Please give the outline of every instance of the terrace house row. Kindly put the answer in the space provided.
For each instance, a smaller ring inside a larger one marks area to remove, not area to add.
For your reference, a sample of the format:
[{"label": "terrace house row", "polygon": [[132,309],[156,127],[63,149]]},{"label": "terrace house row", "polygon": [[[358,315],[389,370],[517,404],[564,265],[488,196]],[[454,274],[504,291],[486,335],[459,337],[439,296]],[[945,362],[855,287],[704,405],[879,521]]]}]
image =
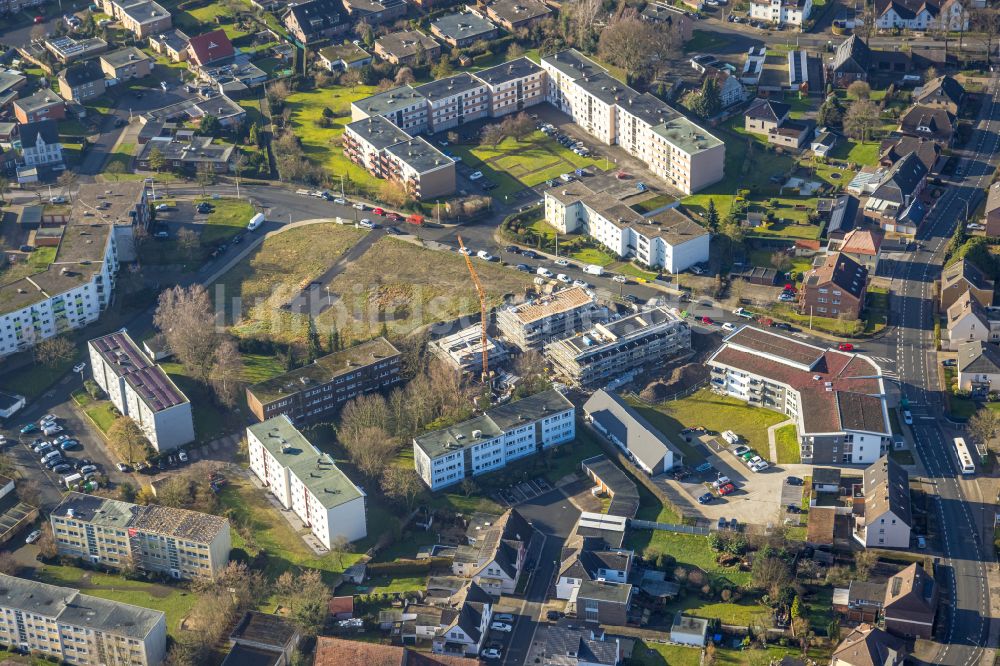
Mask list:
[{"label": "terrace house row", "polygon": [[713,390],[742,400],[753,406],[767,408],[788,415],[796,422],[802,461],[809,464],[873,463],[887,451],[891,441],[886,388],[880,366],[865,356],[822,348],[769,331],[745,325],[725,338],[722,346],[707,360]]},{"label": "terrace house row", "polygon": [[575,439],[575,408],[559,391],[552,389],[512,402],[500,405],[464,422],[418,436],[413,441],[416,472],[433,491],[459,483],[467,477],[473,477],[503,468],[510,462]]}]

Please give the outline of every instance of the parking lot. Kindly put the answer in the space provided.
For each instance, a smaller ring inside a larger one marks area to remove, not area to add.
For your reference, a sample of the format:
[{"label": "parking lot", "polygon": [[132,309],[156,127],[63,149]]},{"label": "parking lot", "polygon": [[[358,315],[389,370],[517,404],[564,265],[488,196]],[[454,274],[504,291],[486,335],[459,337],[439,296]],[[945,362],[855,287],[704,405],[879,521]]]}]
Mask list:
[{"label": "parking lot", "polygon": [[[665,474],[653,479],[675,494],[678,487],[682,490],[685,498],[689,500],[691,509],[715,524],[720,517],[737,518],[740,523],[763,524],[784,518],[784,507],[791,503],[798,504],[801,500],[802,487],[786,485],[785,480],[789,475],[801,477],[808,473],[808,465],[793,465],[771,466],[760,472],[753,472],[732,452],[733,448],[722,442],[721,438],[709,435],[703,437],[703,448],[709,452],[706,468],[702,471],[691,469],[686,477],[676,480]],[[721,497],[711,483],[724,476],[736,487],[733,493]],[[712,500],[704,504],[698,502],[698,498],[707,493],[712,495]]]},{"label": "parking lot", "polygon": [[510,507],[526,502],[552,490],[552,486],[543,478],[536,478],[519,483],[499,490],[493,493],[491,497],[500,504]]}]

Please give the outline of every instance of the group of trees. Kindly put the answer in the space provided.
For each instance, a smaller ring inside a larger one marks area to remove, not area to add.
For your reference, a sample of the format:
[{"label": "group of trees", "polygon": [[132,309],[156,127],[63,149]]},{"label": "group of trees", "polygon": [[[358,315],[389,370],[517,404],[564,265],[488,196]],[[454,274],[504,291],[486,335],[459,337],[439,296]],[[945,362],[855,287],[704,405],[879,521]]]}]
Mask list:
[{"label": "group of trees", "polygon": [[718,83],[714,77],[707,76],[704,81],[700,91],[690,93],[685,100],[685,105],[694,113],[703,118],[710,118],[719,113],[722,107],[721,95]]},{"label": "group of trees", "polygon": [[176,286],[161,293],[158,306],[154,315],[154,325],[164,336],[166,343],[191,377],[211,388],[215,397],[222,406],[231,407],[236,404],[242,385],[243,365],[238,346],[232,336],[216,326],[214,309],[207,291],[202,285],[194,285],[187,288]]},{"label": "group of trees", "polygon": [[624,70],[627,82],[632,82],[638,79],[650,80],[655,79],[661,68],[677,54],[683,44],[679,25],[668,24],[643,20],[634,8],[627,8],[618,12],[610,18],[606,27],[601,31],[598,47],[598,53],[604,60]]},{"label": "group of trees", "polygon": [[515,115],[508,115],[501,122],[489,124],[483,127],[480,134],[480,144],[489,146],[494,149],[506,138],[511,137],[518,141],[522,141],[533,133],[535,129],[535,123],[526,113],[522,112]]}]

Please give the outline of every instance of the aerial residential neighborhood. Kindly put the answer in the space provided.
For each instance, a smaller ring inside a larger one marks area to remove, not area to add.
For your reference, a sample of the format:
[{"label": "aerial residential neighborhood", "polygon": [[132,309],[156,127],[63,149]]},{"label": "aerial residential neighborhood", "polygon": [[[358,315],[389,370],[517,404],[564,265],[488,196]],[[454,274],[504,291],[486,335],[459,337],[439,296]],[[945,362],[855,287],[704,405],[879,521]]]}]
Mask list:
[{"label": "aerial residential neighborhood", "polygon": [[0,657],[4,664],[62,663],[92,666],[873,666],[994,664],[1000,644],[1000,298],[1000,8],[982,0],[660,0],[599,3],[582,0],[105,0],[0,2],[0,425]]}]

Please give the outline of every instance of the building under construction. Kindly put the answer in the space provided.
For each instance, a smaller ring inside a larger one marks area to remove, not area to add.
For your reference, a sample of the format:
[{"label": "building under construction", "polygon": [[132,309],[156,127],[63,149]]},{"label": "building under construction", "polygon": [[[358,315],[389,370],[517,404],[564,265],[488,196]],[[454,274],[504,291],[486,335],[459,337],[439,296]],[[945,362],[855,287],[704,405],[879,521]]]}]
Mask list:
[{"label": "building under construction", "polygon": [[[428,346],[433,354],[455,368],[465,372],[479,373],[482,369],[482,355],[483,351],[481,326],[477,324],[447,336],[431,341]],[[486,349],[488,360],[488,367],[491,372],[495,372],[508,358],[508,352],[504,345],[491,337],[487,337]]]}]

